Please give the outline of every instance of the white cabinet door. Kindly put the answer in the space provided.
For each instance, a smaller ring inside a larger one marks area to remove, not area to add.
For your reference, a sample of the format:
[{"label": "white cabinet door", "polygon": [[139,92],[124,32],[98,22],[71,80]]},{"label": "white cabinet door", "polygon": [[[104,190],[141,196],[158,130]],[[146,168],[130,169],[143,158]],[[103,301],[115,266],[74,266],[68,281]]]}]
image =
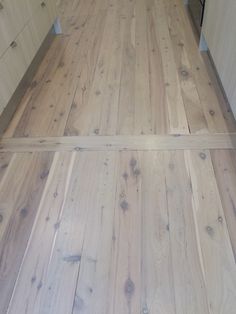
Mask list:
[{"label": "white cabinet door", "polygon": [[21,32],[28,20],[28,14],[25,0],[0,0],[0,55],[1,57],[5,51],[6,51],[10,44],[17,36]]},{"label": "white cabinet door", "polygon": [[38,8],[41,3],[43,3],[43,0],[24,0],[26,4],[28,12],[30,16],[31,17]]},{"label": "white cabinet door", "polygon": [[40,4],[32,17],[32,18],[29,23],[29,26],[32,32],[33,38],[35,45],[39,48],[46,36],[53,22],[50,16],[49,7],[45,0],[44,5]]},{"label": "white cabinet door", "polygon": [[0,115],[7,104],[11,97],[14,92],[14,80],[12,80],[6,65],[3,59],[2,57],[0,60],[0,74],[1,72],[0,79]]},{"label": "white cabinet door", "polygon": [[33,32],[31,28],[29,22],[24,28],[22,32],[19,34],[18,39],[19,42],[23,53],[24,58],[26,62],[27,66],[29,66],[33,59],[36,53],[38,48],[33,39]]}]

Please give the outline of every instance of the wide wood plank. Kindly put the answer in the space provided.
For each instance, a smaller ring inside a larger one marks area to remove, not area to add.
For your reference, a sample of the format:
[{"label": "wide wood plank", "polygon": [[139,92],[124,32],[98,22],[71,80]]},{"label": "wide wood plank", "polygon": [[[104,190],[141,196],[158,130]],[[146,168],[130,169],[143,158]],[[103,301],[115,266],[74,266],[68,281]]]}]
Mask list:
[{"label": "wide wood plank", "polygon": [[158,39],[163,65],[163,71],[164,75],[163,79],[165,83],[166,97],[166,105],[168,109],[168,116],[170,127],[170,133],[176,133],[185,134],[189,133],[188,125],[183,100],[181,93],[181,89],[179,76],[174,57],[173,48],[172,50],[171,42],[167,20],[164,9],[163,1],[155,1],[155,6],[153,11],[156,31],[158,35]]},{"label": "wide wood plank", "polygon": [[166,193],[168,208],[168,214],[169,222],[167,227],[170,233],[172,268],[174,292],[175,298],[176,313],[205,313],[209,314],[211,313],[209,308],[201,262],[201,255],[198,250],[198,240],[195,228],[194,216],[191,197],[192,197],[191,182],[189,178],[185,164],[184,156],[183,152],[166,152],[165,157],[166,187]]},{"label": "wide wood plank", "polygon": [[236,261],[236,151],[215,150],[211,152],[212,161],[218,187],[220,193],[225,216],[233,250],[235,259]]}]

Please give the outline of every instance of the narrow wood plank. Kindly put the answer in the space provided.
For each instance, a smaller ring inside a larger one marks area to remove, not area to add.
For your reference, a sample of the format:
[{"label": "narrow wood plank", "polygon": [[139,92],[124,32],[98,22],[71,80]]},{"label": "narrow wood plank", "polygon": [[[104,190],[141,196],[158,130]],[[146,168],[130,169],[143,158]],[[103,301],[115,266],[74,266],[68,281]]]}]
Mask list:
[{"label": "narrow wood plank", "polygon": [[195,223],[197,231],[199,244],[199,250],[202,255],[202,265],[208,300],[209,307],[212,313],[218,314],[223,313],[231,314],[235,313],[236,303],[236,266],[225,217],[217,185],[209,151],[200,151],[196,152],[190,151],[185,152],[186,162],[191,179],[192,189],[192,200],[194,211]]},{"label": "narrow wood plank", "polygon": [[185,313],[203,313],[210,314],[211,312],[208,306],[208,302],[206,294],[205,284],[202,270],[201,259],[198,249],[198,243],[192,207],[192,196],[191,183],[186,168],[183,152],[166,152],[164,166],[166,174],[166,182],[169,225],[166,227],[169,229],[171,246],[172,268],[176,313],[180,314]]},{"label": "narrow wood plank", "polygon": [[118,313],[130,314],[141,313],[141,192],[140,194],[141,186],[140,158],[139,153],[121,152],[118,173],[115,216],[114,236],[115,240],[114,247],[114,260],[111,269],[111,275],[112,279],[111,286],[111,293],[110,295],[111,303],[107,313],[120,314]]},{"label": "narrow wood plank", "polygon": [[[119,87],[120,83],[122,54],[122,44],[124,28],[124,19],[120,19],[123,1],[114,1],[109,10],[108,14],[101,15],[100,30],[96,24],[94,31],[89,34],[98,34],[91,43],[90,51],[87,57],[81,66],[85,68],[86,80],[75,96],[74,102],[78,108],[71,111],[71,117],[68,122],[68,128],[70,131],[70,124],[73,123],[73,127],[77,132],[77,134],[87,135],[91,134],[114,135],[116,132],[118,113]],[[96,52],[97,54],[95,57],[95,65],[93,58],[90,60],[90,56]],[[68,134],[68,129],[66,133]]]},{"label": "narrow wood plank", "polygon": [[172,48],[168,25],[165,12],[164,4],[162,0],[156,0],[153,12],[154,16],[155,26],[162,58],[165,84],[166,94],[166,104],[168,108],[168,115],[170,127],[170,133],[178,133],[185,134],[189,133],[189,130],[183,100],[181,93],[181,89],[180,82]]},{"label": "narrow wood plank", "polygon": [[221,197],[223,207],[229,233],[234,254],[235,259],[236,261],[236,151],[229,151],[224,150],[220,151],[219,150],[215,150],[211,152],[211,156],[215,174],[218,187]]},{"label": "narrow wood plank", "polygon": [[181,24],[182,22],[179,17],[177,12],[177,6],[172,3],[174,2],[165,1],[165,13],[168,24],[170,37],[177,70],[181,88],[181,92],[183,100],[189,127],[191,133],[208,133],[208,125],[205,117],[203,108],[198,92],[196,84],[195,79],[192,73],[192,69],[195,65],[190,62],[190,59],[185,46],[186,39],[185,38],[185,31]]},{"label": "narrow wood plank", "polygon": [[93,103],[93,109],[89,113],[92,119],[89,130],[89,134],[113,135],[116,134],[118,114],[119,97],[120,89],[121,71],[123,47],[123,42],[125,21],[122,17],[122,13],[125,2],[126,1],[123,0],[119,1],[112,1],[107,15],[105,27],[102,40],[101,48],[98,59],[98,66],[95,72],[91,96],[88,101]]},{"label": "narrow wood plank", "polygon": [[202,57],[212,85],[217,97],[224,118],[227,124],[228,133],[229,132],[235,132],[236,130],[236,125],[234,115],[233,116],[232,110],[223,90],[220,82],[216,75],[215,70],[212,66],[212,62],[209,58],[208,52],[201,52]]},{"label": "narrow wood plank", "polygon": [[123,150],[174,150],[197,149],[236,149],[236,133],[226,134],[222,134],[189,135],[163,135],[121,136],[94,136],[50,137],[22,138],[16,138],[2,139],[0,142],[0,153],[21,152],[53,151],[74,151],[89,150],[93,151],[106,150],[112,150],[116,151]]},{"label": "narrow wood plank", "polygon": [[121,76],[119,90],[119,103],[117,125],[116,134],[134,134],[135,120],[135,77],[136,51],[135,47],[136,43],[136,24],[135,5],[135,1],[129,1],[126,5],[125,9],[122,10],[122,16],[125,21],[123,44],[122,61]]},{"label": "narrow wood plank", "polygon": [[165,169],[163,166],[165,162],[165,152],[144,152],[141,164],[142,186],[141,192],[142,212],[142,230],[141,235],[142,257],[142,282],[141,291],[142,313],[165,313],[172,314],[176,313],[175,306],[175,296],[172,265],[172,256],[170,238],[170,225],[168,213],[168,207],[166,195],[165,176]]},{"label": "narrow wood plank", "polygon": [[87,41],[86,45],[90,48],[85,50],[85,47],[80,45],[80,49],[85,52],[79,57],[82,59],[80,65],[80,69],[81,69],[78,80],[78,85],[74,96],[73,101],[66,125],[64,133],[66,135],[87,135],[91,117],[91,106],[92,104],[88,102],[93,84],[94,75],[98,60],[98,57],[102,41],[103,34],[106,20],[107,13],[108,12],[104,11],[97,15],[87,18],[86,28],[87,36]]},{"label": "narrow wood plank", "polygon": [[[84,238],[80,269],[78,277],[73,309],[73,314],[82,313],[109,313],[109,308],[111,300],[110,296],[111,292],[111,270],[115,262],[114,249],[114,243],[116,240],[114,234],[114,223],[117,176],[117,153],[111,152],[97,154],[96,168],[94,174],[96,177],[94,184],[94,194],[90,189],[90,204],[88,210],[88,219]],[[85,195],[80,197],[80,201],[85,199]]]},{"label": "narrow wood plank", "polygon": [[153,1],[149,1],[147,7],[147,12],[148,16],[147,23],[148,24],[147,31],[148,48],[149,56],[149,69],[150,89],[151,115],[152,125],[154,134],[170,134],[170,129],[168,113],[166,90],[165,78],[164,77],[163,63],[157,31],[155,24],[155,17],[153,13]]},{"label": "narrow wood plank", "polygon": [[4,174],[5,174],[11,160],[13,156],[13,154],[11,153],[4,153],[0,154],[0,183],[1,181],[4,176]]},{"label": "narrow wood plank", "polygon": [[[20,155],[13,155],[12,166],[8,168],[4,177],[0,184],[1,206],[1,220],[0,239],[1,239],[8,225],[10,218],[11,214],[13,211],[15,206],[14,205],[20,192],[21,187],[25,177],[25,173],[31,160],[32,157],[29,153],[25,155],[18,154]],[[17,172],[17,178],[13,181],[14,176]]]},{"label": "narrow wood plank", "polygon": [[136,53],[135,72],[135,134],[152,134],[154,131],[153,121],[156,117],[152,115],[150,96],[149,64],[149,58],[147,36],[148,17],[147,13],[146,2],[141,0],[137,0],[135,3],[135,49]]},{"label": "narrow wood plank", "polygon": [[2,180],[0,186],[0,214],[1,216],[0,231],[0,292],[1,296],[0,301],[0,312],[5,314],[9,303],[16,279],[27,244],[34,220],[37,213],[38,206],[49,171],[53,154],[49,153],[35,153],[33,154],[27,153],[25,154],[18,154],[14,155],[5,175]]},{"label": "narrow wood plank", "polygon": [[[64,209],[65,199],[67,195],[69,182],[75,155],[67,153],[62,154],[56,153],[47,182],[40,202],[36,219],[34,225],[24,257],[22,265],[16,283],[8,311],[8,313],[14,313],[18,312],[23,313],[40,313],[38,310],[44,284],[48,275],[48,269],[52,250],[54,246],[54,242],[58,232],[58,226]],[[24,291],[24,295],[22,295],[22,291]]]}]

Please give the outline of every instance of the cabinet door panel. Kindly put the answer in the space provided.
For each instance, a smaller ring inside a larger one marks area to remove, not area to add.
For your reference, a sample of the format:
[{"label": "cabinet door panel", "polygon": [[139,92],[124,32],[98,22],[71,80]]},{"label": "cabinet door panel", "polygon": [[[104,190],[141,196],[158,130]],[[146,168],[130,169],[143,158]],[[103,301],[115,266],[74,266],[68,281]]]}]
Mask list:
[{"label": "cabinet door panel", "polygon": [[10,47],[8,49],[3,56],[3,60],[6,66],[8,71],[11,78],[11,81],[15,89],[18,85],[24,74],[27,68],[27,62],[25,57],[24,54],[21,40],[17,37],[12,43]]},{"label": "cabinet door panel", "polygon": [[38,9],[37,9],[29,23],[30,28],[32,32],[34,43],[35,44],[37,48],[39,48],[46,36],[49,30],[52,23],[50,16],[48,7],[47,5],[43,6],[39,5]]},{"label": "cabinet door panel", "polygon": [[12,41],[14,40],[24,27],[28,20],[28,16],[26,4],[25,0],[0,0],[0,28],[0,57],[6,51]]},{"label": "cabinet door panel", "polygon": [[47,0],[47,3],[49,11],[50,17],[53,23],[54,19],[55,20],[58,15],[57,9],[56,0]]},{"label": "cabinet door panel", "polygon": [[1,58],[0,61],[0,74],[1,72],[0,79],[0,115],[1,113],[7,104],[11,97],[14,91],[14,81],[12,81],[12,80],[6,65],[4,62],[3,58]]},{"label": "cabinet door panel", "polygon": [[30,16],[31,17],[37,10],[40,4],[43,3],[43,0],[24,0],[26,4],[28,12]]},{"label": "cabinet door panel", "polygon": [[34,42],[33,37],[33,33],[29,23],[28,23],[18,37],[18,42],[19,40],[20,44],[23,54],[24,58],[26,62],[27,66],[29,66],[35,55],[37,51],[37,46]]}]

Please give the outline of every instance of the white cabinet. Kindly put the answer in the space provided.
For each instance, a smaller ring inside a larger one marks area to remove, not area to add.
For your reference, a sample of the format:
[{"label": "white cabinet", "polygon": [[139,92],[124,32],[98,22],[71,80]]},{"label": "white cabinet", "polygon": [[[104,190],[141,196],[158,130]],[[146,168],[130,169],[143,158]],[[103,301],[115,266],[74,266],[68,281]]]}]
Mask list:
[{"label": "white cabinet", "polygon": [[0,115],[3,110],[9,101],[28,68],[55,20],[57,15],[56,4],[56,0],[0,0],[0,84]]},{"label": "white cabinet", "polygon": [[37,46],[41,44],[52,24],[52,19],[50,15],[49,7],[48,2],[46,5],[46,2],[41,2],[45,4],[41,5],[39,5],[37,10],[34,14],[32,19],[30,21],[30,28],[32,32],[34,41]]},{"label": "white cabinet", "polygon": [[12,94],[13,94],[14,90],[15,83],[11,76],[3,59],[0,59],[0,113],[4,108],[6,104],[7,104],[10,99]]},{"label": "white cabinet", "polygon": [[23,29],[29,18],[29,15],[27,9],[26,0],[0,0],[0,39],[1,37],[0,46],[0,58],[10,44],[17,36],[21,31]]},{"label": "white cabinet", "polygon": [[220,78],[235,116],[236,118],[236,46],[236,0],[230,0],[225,1],[219,0],[206,0],[206,4],[203,27],[203,33]]}]

